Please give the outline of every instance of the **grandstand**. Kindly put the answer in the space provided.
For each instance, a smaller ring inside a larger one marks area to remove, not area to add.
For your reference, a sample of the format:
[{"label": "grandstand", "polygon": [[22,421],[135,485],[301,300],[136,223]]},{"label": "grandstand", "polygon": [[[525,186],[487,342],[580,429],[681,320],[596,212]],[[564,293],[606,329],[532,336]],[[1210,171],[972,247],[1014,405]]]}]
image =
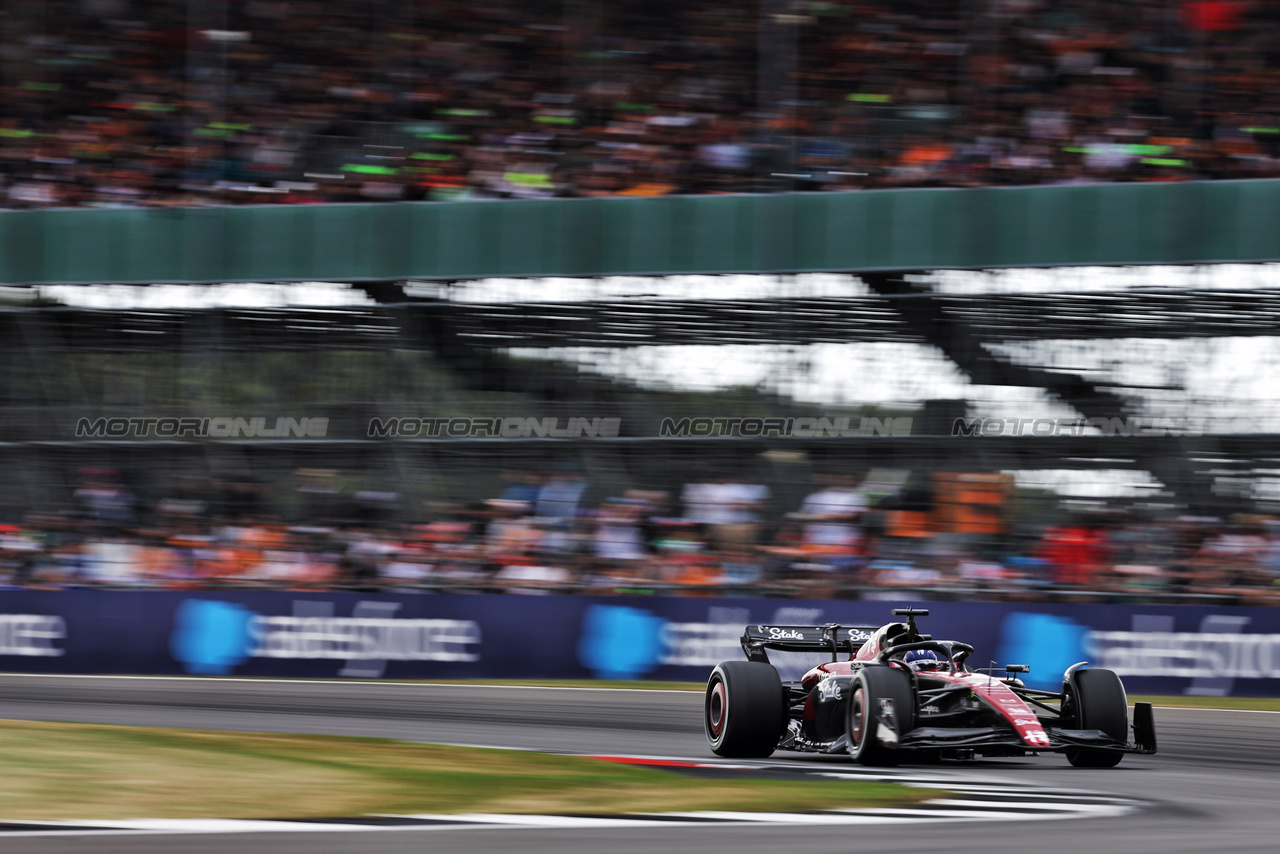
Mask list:
[{"label": "grandstand", "polygon": [[[1137,354],[1137,342],[1233,341],[1275,336],[1280,297],[1269,262],[1280,260],[1280,201],[1267,102],[1247,103],[1239,88],[1271,46],[1267,36],[1235,37],[1272,12],[1182,21],[1144,3],[1127,41],[1102,3],[1070,3],[1071,26],[1034,4],[1041,28],[999,25],[1000,3],[967,20],[958,4],[921,4],[914,17],[888,5],[805,4],[756,20],[725,4],[619,6],[576,30],[539,5],[488,4],[512,23],[498,30],[461,5],[335,4],[298,6],[317,26],[291,45],[279,4],[247,4],[192,24],[189,4],[159,5],[153,21],[109,17],[111,73],[98,85],[89,7],[47,0],[5,17],[6,36],[44,34],[5,62],[4,188],[9,209],[0,212],[0,348],[10,369],[0,383],[0,454],[12,479],[0,509],[21,532],[68,544],[86,536],[190,555],[231,529],[262,531],[287,524],[293,554],[317,536],[333,566],[314,583],[385,582],[376,553],[405,552],[434,567],[441,541],[467,547],[466,586],[513,565],[551,563],[571,590],[656,585],[716,589],[733,563],[757,590],[862,593],[879,585],[1024,596],[1082,583],[1053,576],[1052,537],[1109,531],[1126,557],[1097,558],[1096,586],[1115,594],[1270,601],[1271,557],[1239,568],[1235,584],[1195,580],[1204,544],[1242,542],[1268,556],[1278,429],[1236,429],[1204,413],[1240,398],[1198,396],[1177,363],[1156,379],[1101,363]],[[89,308],[66,295],[72,287],[302,283],[350,284],[347,305]],[[658,350],[765,354],[777,367],[764,387],[693,392],[632,369],[625,378],[603,368]],[[798,395],[821,346],[830,354],[911,353],[896,397]],[[997,271],[1156,267],[1170,280],[1138,287],[1000,290]],[[1191,265],[1260,264],[1245,284],[1202,286]],[[443,432],[392,436],[369,425],[404,418],[449,419]],[[1172,52],[1221,69],[1196,88],[1160,59]],[[731,430],[672,435],[666,423],[737,418]],[[533,511],[551,487],[574,495],[565,519]],[[855,510],[815,510],[811,498],[831,491],[859,495]],[[461,422],[551,421],[518,437]],[[209,420],[295,424],[210,435]],[[977,286],[948,290],[941,274],[969,270]],[[688,20],[685,38],[661,35],[662,15]],[[236,578],[222,565],[184,570],[186,578]],[[198,420],[201,432],[159,432],[160,420]],[[533,57],[559,57],[555,71],[515,72]],[[1045,487],[1069,472],[1075,503]],[[1102,565],[1158,568],[1158,572],[1113,577]],[[602,283],[620,276],[645,277],[627,294]],[[594,434],[570,438],[555,431],[586,419]],[[825,418],[845,435],[793,427]],[[59,33],[43,29],[53,8],[67,14]],[[696,509],[708,484],[720,511]],[[567,298],[558,289],[567,278],[589,283]],[[823,287],[806,291],[803,276],[831,274]],[[494,530],[519,539],[487,552]],[[152,423],[109,434],[107,421]],[[705,276],[673,296],[667,282]],[[742,276],[770,277],[746,295]]]},{"label": "grandstand", "polygon": [[1175,5],[1144,0],[1120,8],[1090,0],[1044,2],[879,0],[770,2],[749,7],[720,0],[612,4],[361,0],[189,3],[164,0],[139,9],[122,0],[23,0],[5,7],[0,189],[11,207],[95,207],[684,194],[1248,178],[1276,177],[1276,105],[1272,97],[1277,13],[1274,4],[1215,0]]}]

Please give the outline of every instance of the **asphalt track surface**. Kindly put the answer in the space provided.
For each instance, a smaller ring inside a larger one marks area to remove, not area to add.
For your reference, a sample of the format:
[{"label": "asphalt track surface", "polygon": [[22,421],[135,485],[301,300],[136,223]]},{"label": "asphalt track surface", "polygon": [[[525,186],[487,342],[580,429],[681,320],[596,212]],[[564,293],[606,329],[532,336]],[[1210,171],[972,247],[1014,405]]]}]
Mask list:
[{"label": "asphalt track surface", "polygon": [[[1133,854],[1280,853],[1280,713],[1161,709],[1156,712],[1160,751],[1156,756],[1127,756],[1117,769],[1073,769],[1059,755],[944,765],[931,773],[1067,790],[1111,793],[1143,799],[1147,806],[1123,817],[1007,822],[937,822],[859,827],[730,826],[627,829],[518,829],[211,835],[156,835],[6,838],[0,844],[5,854],[88,852],[95,854],[145,854],[164,851],[292,854],[520,851],[534,853],[697,851],[701,854],[749,854],[783,852],[939,851],[948,852],[1129,852]],[[0,717],[216,729],[359,735],[576,753],[710,758],[701,730],[699,693],[412,684],[0,676]],[[832,771],[849,768],[848,762],[831,756]]]}]

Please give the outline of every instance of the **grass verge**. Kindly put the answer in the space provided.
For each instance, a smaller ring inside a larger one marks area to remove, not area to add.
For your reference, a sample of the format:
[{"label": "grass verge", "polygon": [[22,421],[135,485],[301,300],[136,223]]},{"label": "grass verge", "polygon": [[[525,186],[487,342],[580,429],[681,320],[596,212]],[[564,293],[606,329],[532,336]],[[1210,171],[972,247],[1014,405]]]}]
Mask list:
[{"label": "grass verge", "polygon": [[706,810],[803,810],[904,805],[935,796],[939,793],[879,783],[850,781],[707,780],[672,772],[583,758],[515,751],[462,748],[365,738],[239,733],[0,720],[0,820],[53,820],[216,817],[229,818],[330,817],[391,813],[616,813]]},{"label": "grass verge", "polygon": [[1130,703],[1137,701],[1149,702],[1156,706],[1167,706],[1188,708],[1240,710],[1280,711],[1280,698],[1224,697],[1166,696],[1128,695]]}]

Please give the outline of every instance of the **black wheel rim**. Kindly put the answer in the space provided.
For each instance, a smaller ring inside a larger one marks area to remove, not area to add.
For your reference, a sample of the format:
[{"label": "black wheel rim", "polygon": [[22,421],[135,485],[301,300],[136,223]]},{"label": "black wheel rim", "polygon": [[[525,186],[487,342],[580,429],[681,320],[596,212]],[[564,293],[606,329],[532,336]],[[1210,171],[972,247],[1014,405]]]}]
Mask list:
[{"label": "black wheel rim", "polygon": [[855,691],[850,701],[850,715],[849,738],[851,744],[856,748],[862,744],[865,735],[866,721],[864,697],[864,690],[859,686]]},{"label": "black wheel rim", "polygon": [[708,729],[714,739],[719,739],[723,732],[725,723],[727,708],[727,699],[723,681],[717,681],[711,690],[708,700],[707,717]]}]

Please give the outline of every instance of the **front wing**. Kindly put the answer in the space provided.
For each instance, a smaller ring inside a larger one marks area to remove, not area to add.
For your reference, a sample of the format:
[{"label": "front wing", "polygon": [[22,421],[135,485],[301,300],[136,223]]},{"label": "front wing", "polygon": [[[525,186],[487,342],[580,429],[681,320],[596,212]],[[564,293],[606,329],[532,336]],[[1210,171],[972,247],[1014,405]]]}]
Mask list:
[{"label": "front wing", "polygon": [[1044,731],[1049,738],[1048,744],[1029,747],[1013,729],[1008,727],[992,726],[988,727],[917,727],[900,737],[897,748],[906,751],[948,749],[968,749],[977,751],[1006,749],[1012,752],[1060,752],[1072,748],[1085,748],[1141,754],[1156,753],[1155,744],[1122,744],[1099,730],[1080,730],[1045,727]]},{"label": "front wing", "polygon": [[1149,755],[1157,753],[1157,746],[1152,706],[1146,702],[1135,703],[1132,724],[1134,743],[1121,743],[1099,729],[1079,730],[1044,724],[1043,730],[1048,739],[1048,744],[1028,746],[1014,729],[1008,726],[956,727],[918,727],[901,736],[897,748],[905,750],[967,749],[982,752],[1007,752],[1017,754],[1028,752],[1061,752],[1073,748],[1079,748]]}]

